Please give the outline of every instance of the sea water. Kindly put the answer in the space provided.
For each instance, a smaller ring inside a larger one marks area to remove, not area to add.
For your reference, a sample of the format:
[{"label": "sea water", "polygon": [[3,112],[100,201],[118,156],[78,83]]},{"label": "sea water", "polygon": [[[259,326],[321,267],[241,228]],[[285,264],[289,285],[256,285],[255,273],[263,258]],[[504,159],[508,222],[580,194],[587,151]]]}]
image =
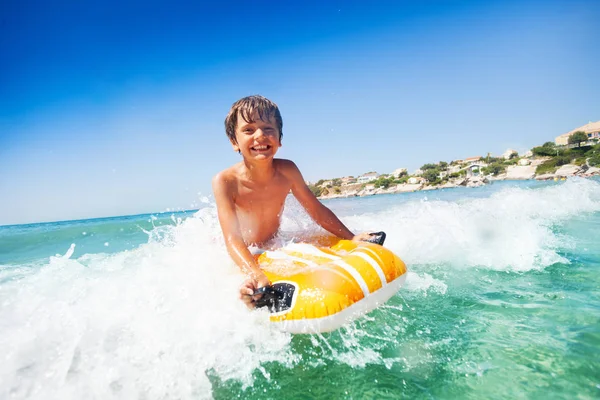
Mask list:
[{"label": "sea water", "polygon": [[[237,288],[242,278],[225,251],[213,203],[207,202],[200,211],[0,227],[0,399],[233,399],[341,399],[432,398],[438,399],[573,398],[600,398],[600,180],[569,179],[565,182],[501,182],[479,188],[464,188],[335,200],[325,202],[353,231],[382,230],[388,232],[386,246],[403,258],[409,269],[406,285],[384,306],[332,333],[317,335],[292,335],[274,330],[265,311],[248,312],[237,298]],[[319,230],[296,202],[290,198],[283,216],[282,236],[289,240],[300,232]]]}]

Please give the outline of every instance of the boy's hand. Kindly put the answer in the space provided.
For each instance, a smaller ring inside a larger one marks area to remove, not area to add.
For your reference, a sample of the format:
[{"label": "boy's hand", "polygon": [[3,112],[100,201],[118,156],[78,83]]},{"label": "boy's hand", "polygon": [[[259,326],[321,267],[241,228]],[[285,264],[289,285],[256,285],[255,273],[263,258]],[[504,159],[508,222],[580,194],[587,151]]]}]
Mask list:
[{"label": "boy's hand", "polygon": [[386,235],[384,232],[365,232],[367,233],[362,233],[358,235],[355,235],[352,240],[355,241],[362,241],[383,245],[384,241],[385,241]]},{"label": "boy's hand", "polygon": [[271,283],[264,273],[260,275],[246,279],[240,287],[240,298],[248,308],[253,309],[255,306],[255,302],[262,297],[262,294],[254,295],[253,294],[256,290],[262,287],[270,285]]},{"label": "boy's hand", "polygon": [[354,236],[352,239],[354,241],[369,241],[370,238],[371,240],[371,232],[365,232]]}]

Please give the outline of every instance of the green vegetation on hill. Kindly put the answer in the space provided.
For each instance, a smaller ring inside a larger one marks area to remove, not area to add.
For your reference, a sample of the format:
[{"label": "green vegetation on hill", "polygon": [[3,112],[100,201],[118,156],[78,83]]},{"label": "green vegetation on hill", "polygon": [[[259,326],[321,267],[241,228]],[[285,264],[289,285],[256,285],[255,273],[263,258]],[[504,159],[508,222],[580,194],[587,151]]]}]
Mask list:
[{"label": "green vegetation on hill", "polygon": [[422,172],[422,177],[426,179],[429,185],[436,185],[444,183],[448,181],[450,177],[447,173],[448,168],[449,164],[445,161],[441,161],[436,164],[429,163],[424,165],[420,168]]},{"label": "green vegetation on hill", "polygon": [[491,175],[496,176],[500,174],[505,172],[507,167],[503,162],[495,162],[490,164],[486,167],[483,167],[481,171],[484,175]]},{"label": "green vegetation on hill", "polygon": [[555,173],[559,166],[565,165],[570,163],[571,157],[562,155],[558,156],[552,158],[537,166],[536,170],[536,174],[540,175],[542,174]]},{"label": "green vegetation on hill", "polygon": [[600,167],[600,144],[597,144],[591,148],[587,153],[586,151],[586,156],[589,157],[588,160],[588,164],[593,167]]},{"label": "green vegetation on hill", "polygon": [[538,166],[536,169],[536,174],[540,175],[541,174],[554,173],[560,166],[568,164],[573,164],[581,166],[585,164],[587,159],[587,161],[590,166],[600,166],[600,143],[593,146],[580,146],[580,142],[578,147],[570,149],[565,147],[554,146],[551,158]]},{"label": "green vegetation on hill", "polygon": [[308,186],[312,193],[317,197],[321,196],[323,194],[324,188],[322,188],[319,184],[320,181],[322,184],[322,179],[315,184],[309,184]]},{"label": "green vegetation on hill", "polygon": [[535,147],[531,150],[534,155],[537,156],[557,156],[559,151],[556,146],[554,142],[546,142],[541,146]]},{"label": "green vegetation on hill", "polygon": [[404,174],[398,178],[396,178],[393,176],[383,176],[371,182],[371,184],[373,184],[375,188],[381,188],[386,189],[393,185],[402,184],[407,182],[409,177],[405,174]]},{"label": "green vegetation on hill", "polygon": [[588,139],[588,137],[586,133],[582,131],[578,131],[569,136],[568,141],[569,144],[577,144],[579,148],[580,147],[582,142],[586,142]]},{"label": "green vegetation on hill", "polygon": [[439,166],[435,164],[425,164],[420,168],[422,171],[426,171],[435,169],[439,169]]}]

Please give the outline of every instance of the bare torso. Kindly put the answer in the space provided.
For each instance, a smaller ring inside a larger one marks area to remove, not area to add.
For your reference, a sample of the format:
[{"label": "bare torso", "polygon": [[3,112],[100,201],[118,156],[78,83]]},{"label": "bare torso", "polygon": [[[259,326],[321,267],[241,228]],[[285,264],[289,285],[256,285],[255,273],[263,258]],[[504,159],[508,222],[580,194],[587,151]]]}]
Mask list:
[{"label": "bare torso", "polygon": [[273,160],[274,176],[265,183],[256,182],[246,178],[243,172],[243,164],[236,165],[231,168],[230,175],[235,181],[234,192],[234,202],[241,234],[246,244],[262,245],[272,239],[279,229],[281,215],[283,211],[285,200],[291,188],[291,181],[286,177],[285,165],[277,160]]}]

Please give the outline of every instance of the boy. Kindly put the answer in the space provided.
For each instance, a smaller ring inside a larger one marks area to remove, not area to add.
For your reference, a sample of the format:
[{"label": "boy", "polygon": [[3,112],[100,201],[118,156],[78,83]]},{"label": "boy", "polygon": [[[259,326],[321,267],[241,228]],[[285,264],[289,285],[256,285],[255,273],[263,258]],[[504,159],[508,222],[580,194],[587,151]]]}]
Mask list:
[{"label": "boy", "polygon": [[212,184],[220,223],[224,236],[227,249],[233,260],[248,277],[240,289],[240,297],[248,307],[252,308],[260,295],[253,295],[254,290],[271,284],[248,248],[249,245],[264,246],[278,233],[285,200],[290,190],[314,221],[331,233],[343,239],[366,240],[370,234],[354,235],[334,214],[317,199],[309,189],[296,165],[290,160],[273,158],[281,144],[283,120],[276,104],[261,96],[250,96],[241,99],[233,104],[225,120],[226,133],[234,149],[242,155],[242,161],[219,173],[213,179]]}]

